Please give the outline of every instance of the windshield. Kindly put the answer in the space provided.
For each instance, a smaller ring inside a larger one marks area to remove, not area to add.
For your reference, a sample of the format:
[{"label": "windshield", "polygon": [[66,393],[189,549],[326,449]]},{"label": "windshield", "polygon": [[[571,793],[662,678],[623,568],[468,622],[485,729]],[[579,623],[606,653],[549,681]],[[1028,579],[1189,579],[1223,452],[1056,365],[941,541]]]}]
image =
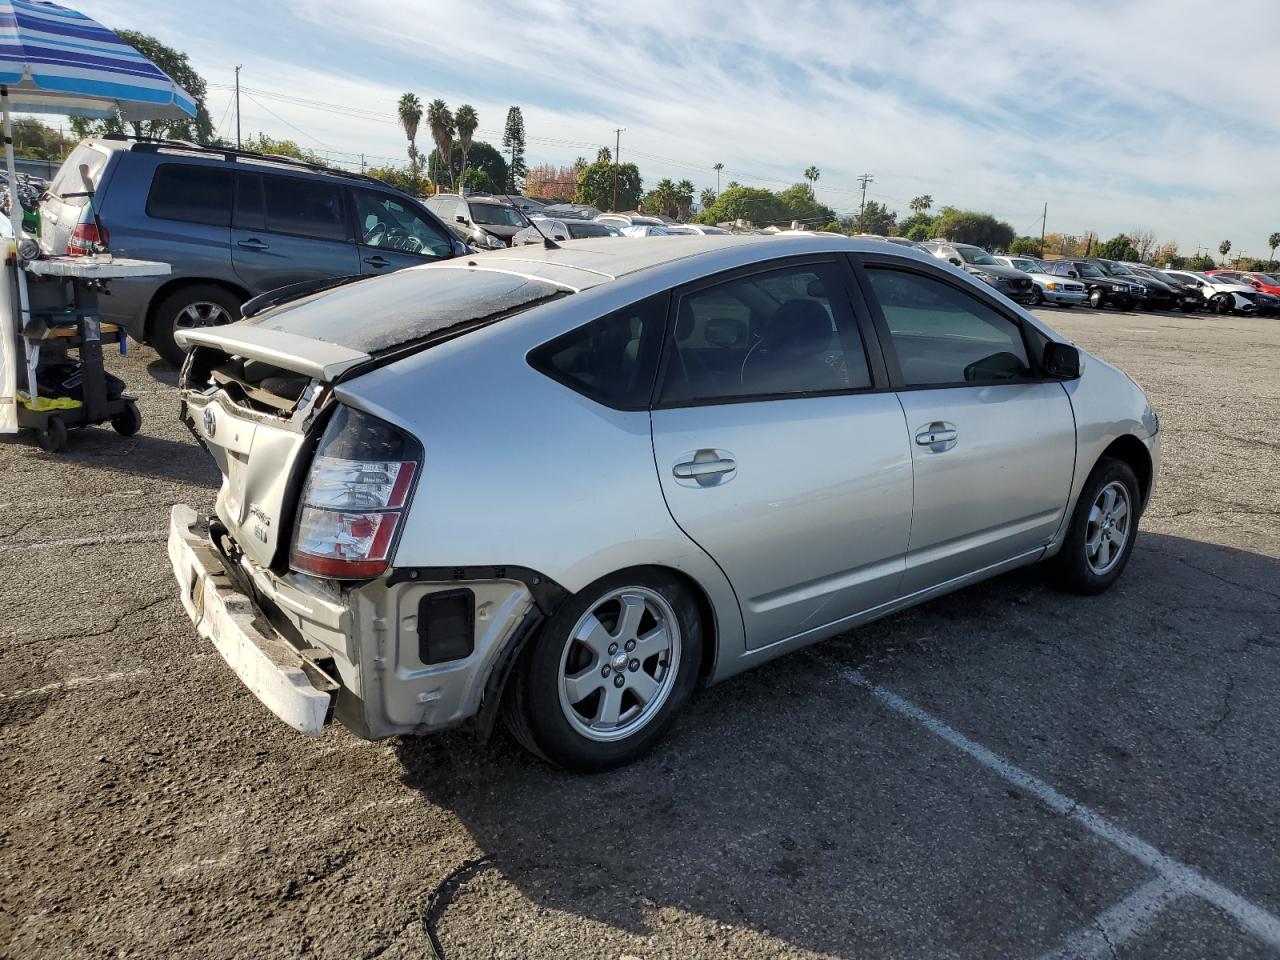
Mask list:
[{"label": "windshield", "polygon": [[1256,279],[1265,284],[1271,286],[1276,285],[1280,285],[1280,278],[1273,274],[1254,273],[1253,275]]},{"label": "windshield", "polygon": [[491,203],[472,203],[469,205],[472,218],[475,223],[487,225],[524,227],[528,222],[523,215],[513,206]]},{"label": "windshield", "polygon": [[371,354],[425,338],[457,326],[497,320],[567,293],[548,282],[497,271],[431,267],[400,271],[311,296],[240,322],[248,325],[287,332]]},{"label": "windshield", "polygon": [[1109,263],[1107,266],[1111,274],[1115,276],[1136,277],[1136,274],[1122,264],[1116,263]]},{"label": "windshield", "polygon": [[1146,269],[1145,273],[1167,284],[1171,284],[1175,285],[1181,283],[1186,281],[1181,281],[1170,275],[1161,271],[1153,269]]},{"label": "windshield", "polygon": [[565,223],[571,239],[612,236],[621,236],[620,232],[606,224],[593,222],[570,222]]},{"label": "windshield", "polygon": [[960,246],[955,248],[964,260],[969,264],[990,265],[1001,265],[992,256],[979,248],[973,247]]},{"label": "windshield", "polygon": [[1009,261],[1014,268],[1027,272],[1040,272],[1041,268],[1039,264],[1029,259],[1017,258],[1010,258]]},{"label": "windshield", "polygon": [[1106,276],[1098,267],[1090,263],[1080,263],[1075,265],[1075,270],[1081,277],[1094,278],[1102,278]]}]

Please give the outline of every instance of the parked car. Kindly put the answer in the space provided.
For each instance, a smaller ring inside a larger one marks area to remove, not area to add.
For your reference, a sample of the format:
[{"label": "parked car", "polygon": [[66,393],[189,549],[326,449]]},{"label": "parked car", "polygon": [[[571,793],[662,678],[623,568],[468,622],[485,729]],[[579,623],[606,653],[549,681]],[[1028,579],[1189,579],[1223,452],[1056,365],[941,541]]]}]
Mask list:
[{"label": "parked car", "polygon": [[1153,277],[1141,274],[1122,262],[1103,258],[1089,258],[1090,262],[1097,266],[1111,278],[1140,286],[1141,293],[1134,302],[1134,306],[1146,309],[1168,310],[1177,307],[1178,299],[1174,289]]},{"label": "parked car", "polygon": [[1028,274],[999,263],[991,254],[977,246],[940,240],[932,240],[921,243],[924,252],[953,264],[993,287],[1016,302],[1027,304],[1035,300],[1035,286]]},{"label": "parked car", "polygon": [[185,610],[260,700],[302,733],[319,734],[331,714],[367,739],[442,729],[470,719],[483,732],[502,714],[520,742],[556,764],[583,771],[627,763],[658,741],[698,685],[727,677],[870,620],[1019,566],[1051,560],[1058,581],[1085,594],[1108,589],[1128,562],[1159,464],[1159,423],[1141,390],[1116,367],[1087,355],[986,284],[909,249],[822,234],[782,243],[764,236],[685,238],[684,243],[632,244],[602,239],[492,253],[478,270],[461,261],[431,265],[277,306],[236,325],[183,333],[195,351],[183,373],[180,414],[224,474],[213,516],[174,506],[168,548]]},{"label": "parked car", "polygon": [[1034,284],[1032,304],[1046,303],[1068,307],[1086,303],[1087,293],[1083,282],[1046,273],[1043,264],[1037,259],[1024,256],[1007,255],[994,257],[998,262],[1027,274]]},{"label": "parked car", "polygon": [[1142,277],[1149,277],[1164,283],[1174,292],[1175,304],[1182,312],[1189,313],[1202,309],[1205,305],[1204,299],[1201,295],[1198,288],[1193,285],[1154,268],[1143,265],[1129,263],[1128,266]]},{"label": "parked car", "polygon": [[546,216],[558,219],[570,219],[593,220],[600,215],[600,210],[588,205],[563,202],[546,205],[541,212]]},{"label": "parked car", "polygon": [[599,222],[607,223],[620,229],[631,226],[646,226],[665,227],[666,225],[663,220],[655,216],[650,216],[637,213],[601,213],[595,219]]},{"label": "parked car", "polygon": [[610,225],[591,221],[571,220],[561,220],[535,215],[531,221],[531,225],[520,231],[513,237],[512,246],[543,243],[547,238],[557,241],[597,237],[621,237],[622,233]]},{"label": "parked car", "polygon": [[[297,282],[352,275],[373,275],[468,253],[466,245],[416,200],[380,181],[286,158],[189,144],[107,137],[86,139],[73,150],[50,185],[41,205],[41,245],[51,253],[84,254],[103,244],[118,256],[170,263],[171,276],[111,280],[109,296],[101,298],[102,320],[121,325],[134,340],[151,344],[166,361],[180,365],[184,354],[173,338],[178,329],[218,325],[236,320],[246,299]],[[91,206],[87,191],[96,193]]]},{"label": "parked car", "polygon": [[724,236],[731,235],[731,231],[717,226],[698,224],[674,224],[666,226],[667,232],[672,235],[707,235]]},{"label": "parked car", "polygon": [[1220,269],[1205,272],[1207,276],[1219,276],[1238,283],[1246,284],[1261,292],[1271,295],[1280,296],[1280,278],[1272,274],[1253,271],[1240,271]]},{"label": "parked car", "polygon": [[504,198],[483,194],[461,196],[454,194],[437,194],[426,199],[426,207],[447,223],[467,241],[478,249],[499,249],[510,246],[514,235],[529,225],[529,218],[517,207]]},{"label": "parked car", "polygon": [[1045,274],[1079,281],[1085,286],[1089,305],[1098,310],[1111,305],[1122,310],[1129,310],[1145,293],[1145,288],[1137,282],[1108,276],[1093,262],[1082,259],[1043,260]]},{"label": "parked car", "polygon": [[[672,236],[672,234],[665,225],[651,224],[633,224],[631,225],[618,225],[617,227],[623,236],[634,237]],[[596,222],[614,225],[611,221],[603,221],[599,220]]]},{"label": "parked car", "polygon": [[1172,270],[1164,272],[1175,278],[1186,281],[1198,289],[1207,306],[1215,312],[1222,314],[1254,315],[1258,312],[1258,292],[1248,285],[1235,282],[1227,278],[1212,276],[1204,273],[1189,271]]}]

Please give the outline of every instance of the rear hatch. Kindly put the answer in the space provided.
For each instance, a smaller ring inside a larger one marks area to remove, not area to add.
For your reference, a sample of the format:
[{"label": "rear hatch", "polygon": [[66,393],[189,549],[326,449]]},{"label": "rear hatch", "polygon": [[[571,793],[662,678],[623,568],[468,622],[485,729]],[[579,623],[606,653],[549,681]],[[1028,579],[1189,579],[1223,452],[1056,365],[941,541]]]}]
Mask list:
[{"label": "rear hatch", "polygon": [[[56,256],[67,253],[67,242],[75,228],[89,211],[88,190],[99,191],[103,172],[112,153],[111,148],[86,140],[72,150],[51,182],[41,203],[41,245]],[[103,197],[100,192],[93,200],[100,209]],[[80,169],[82,165],[86,168],[83,174]]]},{"label": "rear hatch", "polygon": [[317,439],[334,407],[332,386],[376,367],[573,291],[564,285],[518,274],[441,264],[373,278],[297,300],[232,325],[181,331],[178,342],[192,349],[181,380],[182,419],[215,460],[223,477],[214,510],[243,553],[261,566],[284,569],[296,505]]}]

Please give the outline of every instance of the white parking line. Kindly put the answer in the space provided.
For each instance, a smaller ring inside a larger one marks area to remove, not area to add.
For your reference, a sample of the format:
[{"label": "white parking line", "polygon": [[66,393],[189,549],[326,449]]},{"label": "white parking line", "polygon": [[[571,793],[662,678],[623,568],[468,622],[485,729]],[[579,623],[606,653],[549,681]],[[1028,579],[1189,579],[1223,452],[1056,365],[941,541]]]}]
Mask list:
[{"label": "white parking line", "polygon": [[1160,913],[1185,893],[1163,876],[1158,876],[1097,916],[1089,926],[1083,927],[1066,938],[1061,947],[1042,955],[1040,960],[1113,960],[1116,947],[1142,934],[1150,928]]},{"label": "white parking line", "polygon": [[844,674],[847,680],[868,691],[890,709],[918,723],[947,743],[969,756],[1007,782],[1034,796],[1055,812],[1069,817],[1098,837],[1138,860],[1186,894],[1197,896],[1221,910],[1272,948],[1280,949],[1280,918],[1203,875],[1199,870],[1173,859],[1089,808],[1066,796],[1048,784],[960,733],[935,717],[894,693],[874,684],[858,671],[848,670]]},{"label": "white parking line", "polygon": [[0,544],[0,554],[108,544],[122,544],[153,541],[167,538],[168,532],[166,528],[119,534],[107,534],[91,537],[69,538],[13,544]]},{"label": "white parking line", "polygon": [[130,679],[148,673],[144,668],[125,672],[113,672],[108,674],[70,678],[50,683],[40,687],[13,691],[6,693],[0,693],[0,701],[17,700],[51,693],[77,689],[87,686]]}]

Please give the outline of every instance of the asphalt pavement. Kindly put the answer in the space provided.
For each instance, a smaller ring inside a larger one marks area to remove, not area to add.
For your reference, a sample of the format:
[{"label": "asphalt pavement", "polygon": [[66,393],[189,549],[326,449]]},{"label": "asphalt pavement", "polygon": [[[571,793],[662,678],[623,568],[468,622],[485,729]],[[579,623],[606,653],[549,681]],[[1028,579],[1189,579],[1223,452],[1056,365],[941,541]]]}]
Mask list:
[{"label": "asphalt pavement", "polygon": [[1129,568],[1112,592],[1089,600],[1056,592],[1028,569],[918,607],[699,693],[667,742],[640,763],[607,775],[580,778],[547,768],[500,733],[486,746],[461,733],[367,744],[335,726],[314,742],[297,736],[269,716],[192,629],[177,600],[163,541],[171,503],[211,506],[217,471],[176,420],[175,376],[143,347],[108,364],[141,399],[143,433],[129,440],[97,428],[73,436],[68,454],[45,455],[27,438],[0,443],[0,956],[14,958],[143,957],[427,958],[431,931],[451,958],[995,957],[1240,958],[1280,956],[1280,340],[1280,320],[1077,311],[1042,311],[1063,334],[1123,368],[1148,391],[1162,419],[1164,467]]}]

